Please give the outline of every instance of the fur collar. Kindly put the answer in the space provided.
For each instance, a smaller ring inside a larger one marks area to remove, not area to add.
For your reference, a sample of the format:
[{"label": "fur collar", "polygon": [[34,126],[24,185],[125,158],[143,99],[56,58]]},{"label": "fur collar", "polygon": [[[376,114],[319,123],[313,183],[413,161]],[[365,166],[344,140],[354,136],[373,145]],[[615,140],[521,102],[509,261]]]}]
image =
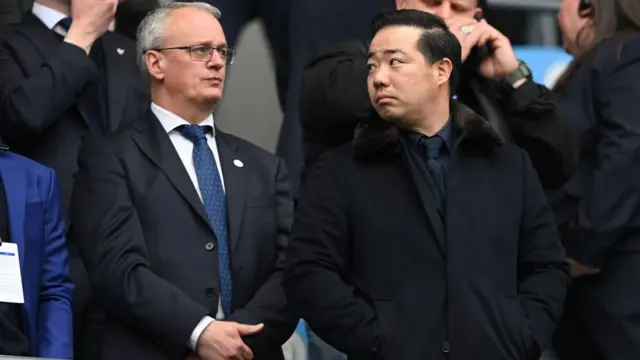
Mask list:
[{"label": "fur collar", "polygon": [[[371,117],[359,123],[354,134],[353,149],[353,155],[356,160],[367,159],[375,156],[398,152],[400,148],[398,141],[400,134],[399,129],[394,125],[377,117]],[[481,151],[489,151],[504,145],[504,140],[491,126],[486,120],[466,106],[456,101],[452,101],[451,111],[454,128],[459,135],[459,142],[461,147],[470,148]]]}]

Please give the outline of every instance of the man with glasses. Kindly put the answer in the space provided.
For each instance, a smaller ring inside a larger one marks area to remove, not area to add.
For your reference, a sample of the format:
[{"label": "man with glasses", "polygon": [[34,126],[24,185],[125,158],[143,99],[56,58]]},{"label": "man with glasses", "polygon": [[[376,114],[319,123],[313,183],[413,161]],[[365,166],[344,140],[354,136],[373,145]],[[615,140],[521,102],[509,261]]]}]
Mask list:
[{"label": "man with glasses", "polygon": [[289,310],[281,285],[281,274],[293,216],[291,188],[283,161],[272,154],[216,128],[212,114],[222,96],[227,67],[233,60],[233,50],[228,47],[216,8],[204,3],[173,3],[153,11],[142,22],[138,31],[138,51],[140,62],[150,81],[152,103],[147,115],[129,129],[105,138],[86,141],[80,155],[78,177],[72,198],[71,213],[91,282],[106,311],[101,353],[96,359],[175,359],[189,357],[205,360],[232,359],[283,359],[282,347],[297,326],[297,317]]}]

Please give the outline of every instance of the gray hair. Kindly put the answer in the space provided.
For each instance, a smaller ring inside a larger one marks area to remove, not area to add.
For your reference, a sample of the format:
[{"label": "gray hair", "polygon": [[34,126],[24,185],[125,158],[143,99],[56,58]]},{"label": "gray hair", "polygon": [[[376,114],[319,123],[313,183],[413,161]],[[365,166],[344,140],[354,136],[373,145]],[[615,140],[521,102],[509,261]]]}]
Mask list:
[{"label": "gray hair", "polygon": [[185,8],[194,8],[202,10],[209,13],[217,19],[221,18],[221,13],[219,9],[207,3],[201,2],[174,2],[162,6],[149,12],[142,21],[138,27],[137,32],[137,48],[138,64],[145,73],[148,70],[146,66],[145,54],[148,50],[162,47],[164,42],[166,24],[169,17],[174,10]]}]

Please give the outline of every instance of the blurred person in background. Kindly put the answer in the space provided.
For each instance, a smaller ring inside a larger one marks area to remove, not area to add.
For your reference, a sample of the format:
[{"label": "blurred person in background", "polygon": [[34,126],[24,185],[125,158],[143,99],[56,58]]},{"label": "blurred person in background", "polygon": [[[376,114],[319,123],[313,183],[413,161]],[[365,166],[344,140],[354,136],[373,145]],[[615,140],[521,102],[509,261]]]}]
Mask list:
[{"label": "blurred person in background", "polygon": [[19,23],[27,12],[28,9],[30,9],[33,3],[33,0],[2,0],[0,3],[0,28],[4,25]]},{"label": "blurred person in background", "polygon": [[560,190],[551,194],[550,199],[572,269],[573,284],[568,297],[564,318],[556,334],[555,349],[562,360],[640,360],[640,208],[640,2],[636,0],[564,0],[557,16],[564,36],[564,46],[575,58],[554,89],[578,133],[580,153],[579,169],[574,177]]},{"label": "blurred person in background", "polygon": [[[72,303],[73,284],[69,274],[68,255],[59,200],[58,188],[53,171],[31,160],[10,152],[8,147],[0,138],[0,255],[2,263],[2,296],[0,300],[0,355],[27,356],[56,359],[73,359],[73,336]],[[17,276],[19,272],[22,285],[22,299],[6,299],[11,279],[7,275]],[[14,272],[9,267],[9,256],[16,257],[19,269]]]},{"label": "blurred person in background", "polygon": [[[12,25],[0,38],[0,132],[12,150],[54,169],[60,183],[61,208],[66,219],[73,183],[73,177],[77,170],[78,153],[82,139],[89,134],[106,134],[120,128],[125,114],[133,111],[148,99],[142,78],[136,66],[134,41],[108,30],[117,7],[117,0],[36,0],[31,10],[19,24]],[[91,342],[82,340],[86,332],[82,330],[89,325],[90,289],[84,266],[80,260],[75,239],[70,237],[68,243],[71,260],[71,274],[76,286],[74,297],[76,347],[86,346]],[[71,221],[65,221],[67,228],[74,226]]]},{"label": "blurred person in background", "polygon": [[[482,19],[484,1],[472,0],[445,0],[433,1],[411,0],[396,0],[397,9],[415,9],[433,13],[445,19],[449,27],[461,43],[463,65],[460,86],[455,95],[462,102],[483,116],[504,139],[514,142],[527,151],[544,187],[548,189],[560,187],[572,176],[577,165],[577,150],[575,133],[556,102],[554,96],[547,88],[532,81],[531,73],[526,64],[516,58],[509,39]],[[301,90],[301,117],[307,149],[306,166],[311,167],[318,155],[327,149],[350,140],[359,121],[375,115],[367,98],[365,83],[367,75],[366,60],[366,47],[360,39],[339,45],[312,61],[306,69]]]},{"label": "blurred person in background", "polygon": [[513,144],[507,144],[483,118],[452,98],[460,77],[461,45],[440,17],[417,10],[402,10],[383,13],[375,20],[368,58],[368,93],[379,118],[372,118],[359,124],[353,141],[326,152],[302,184],[283,281],[289,303],[320,337],[348,355],[349,359],[378,360],[447,359],[538,360],[558,321],[569,282],[569,269],[548,202],[526,153]]},{"label": "blurred person in background", "polygon": [[174,360],[189,357],[205,360],[242,359],[283,360],[282,346],[294,331],[299,320],[288,307],[281,283],[281,278],[293,215],[293,199],[285,165],[280,158],[246,141],[220,131],[212,114],[223,95],[228,66],[233,63],[234,51],[229,47],[221,23],[219,10],[206,3],[174,2],[150,12],[138,28],[138,53],[140,65],[149,79],[152,101],[145,104],[147,109],[133,125],[119,132],[85,141],[79,157],[79,169],[72,198],[71,214],[80,249],[97,299],[106,309],[100,353],[92,359]]}]

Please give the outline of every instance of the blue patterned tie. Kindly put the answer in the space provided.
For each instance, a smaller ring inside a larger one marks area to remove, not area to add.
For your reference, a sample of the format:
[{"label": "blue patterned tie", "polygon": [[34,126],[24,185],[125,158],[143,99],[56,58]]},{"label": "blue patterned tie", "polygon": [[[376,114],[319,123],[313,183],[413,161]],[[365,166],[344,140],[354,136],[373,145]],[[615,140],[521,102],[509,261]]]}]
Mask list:
[{"label": "blue patterned tie", "polygon": [[426,150],[427,162],[427,167],[431,176],[440,192],[440,196],[444,197],[445,193],[443,167],[440,158],[444,143],[444,139],[437,135],[432,137],[423,137],[420,141],[420,145]]},{"label": "blue patterned tie", "polygon": [[231,266],[229,244],[226,198],[224,190],[213,153],[207,142],[205,134],[207,130],[211,131],[212,127],[195,125],[184,125],[179,128],[180,133],[186,138],[194,143],[193,158],[202,199],[208,216],[218,241],[218,258],[221,293],[221,303],[225,315],[231,315],[232,291]]}]

